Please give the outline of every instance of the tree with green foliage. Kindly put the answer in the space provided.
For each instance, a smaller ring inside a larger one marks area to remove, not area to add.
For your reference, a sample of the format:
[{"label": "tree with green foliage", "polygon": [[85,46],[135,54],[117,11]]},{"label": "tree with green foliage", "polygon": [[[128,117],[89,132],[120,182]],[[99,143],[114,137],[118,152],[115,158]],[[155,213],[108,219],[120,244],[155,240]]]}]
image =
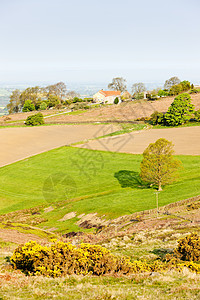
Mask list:
[{"label": "tree with green foliage", "polygon": [[43,113],[37,113],[37,114],[27,117],[26,121],[25,122],[26,125],[29,126],[35,126],[44,124],[44,118],[42,114]]},{"label": "tree with green foliage", "polygon": [[168,126],[176,126],[181,125],[189,121],[192,116],[194,113],[194,107],[192,103],[191,102],[191,98],[189,94],[185,93],[176,97],[166,113],[164,117],[165,124]]},{"label": "tree with green foliage", "polygon": [[169,95],[169,92],[167,90],[163,90],[161,88],[158,92],[158,96],[161,97],[165,97]]},{"label": "tree with green foliage", "polygon": [[114,104],[118,104],[119,102],[119,98],[117,96],[114,100]]},{"label": "tree with green foliage", "polygon": [[20,97],[20,101],[22,108],[24,105],[26,100],[31,100],[34,105],[39,101],[41,101],[41,96],[43,92],[43,89],[38,86],[34,86],[36,87],[30,87],[26,89],[22,92],[21,92]]},{"label": "tree with green foliage", "polygon": [[31,100],[26,100],[23,107],[22,111],[25,112],[34,111],[35,109],[35,107]]},{"label": "tree with green foliage", "polygon": [[140,166],[140,176],[143,181],[158,187],[158,191],[162,191],[162,185],[169,184],[175,181],[177,177],[177,171],[180,166],[181,162],[173,157],[174,150],[173,149],[173,144],[164,138],[160,138],[154,143],[149,144],[149,145],[143,153],[143,159]]},{"label": "tree with green foliage", "polygon": [[108,88],[114,90],[123,92],[124,91],[127,89],[126,84],[126,80],[124,78],[120,77],[116,77],[115,79],[114,77],[112,81],[109,85],[108,83]]},{"label": "tree with green foliage", "polygon": [[50,94],[47,101],[49,109],[50,107],[54,107],[58,105],[59,103],[60,105],[60,100],[58,96],[52,94],[51,96]]},{"label": "tree with green foliage", "polygon": [[164,114],[161,112],[156,111],[150,116],[150,120],[153,126],[154,125],[163,124]]},{"label": "tree with green foliage", "polygon": [[47,105],[46,101],[43,101],[40,103],[39,110],[46,110],[47,109]]},{"label": "tree with green foliage", "polygon": [[188,91],[191,87],[191,85],[189,81],[185,80],[180,83],[182,86],[182,90],[184,91]]},{"label": "tree with green foliage", "polygon": [[190,89],[191,85],[189,81],[183,80],[185,81],[183,81],[178,84],[174,85],[170,88],[169,93],[170,96],[174,96],[180,94],[180,93],[188,91]]},{"label": "tree with green foliage", "polygon": [[196,111],[195,112],[195,118],[197,122],[200,122],[200,109]]}]

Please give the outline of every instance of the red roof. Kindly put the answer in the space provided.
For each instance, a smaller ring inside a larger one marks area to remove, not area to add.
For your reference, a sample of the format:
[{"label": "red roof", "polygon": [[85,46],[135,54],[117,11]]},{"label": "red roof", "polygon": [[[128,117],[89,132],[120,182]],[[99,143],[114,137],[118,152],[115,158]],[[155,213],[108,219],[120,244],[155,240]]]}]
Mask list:
[{"label": "red roof", "polygon": [[105,97],[112,96],[120,96],[121,94],[121,92],[119,91],[108,91],[100,90],[99,92],[105,96]]}]

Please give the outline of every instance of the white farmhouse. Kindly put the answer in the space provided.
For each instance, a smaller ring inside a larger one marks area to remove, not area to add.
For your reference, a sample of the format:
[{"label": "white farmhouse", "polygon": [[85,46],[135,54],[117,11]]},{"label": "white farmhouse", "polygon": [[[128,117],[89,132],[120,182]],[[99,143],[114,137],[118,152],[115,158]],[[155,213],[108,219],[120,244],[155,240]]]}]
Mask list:
[{"label": "white farmhouse", "polygon": [[121,92],[119,91],[108,91],[100,90],[100,91],[93,95],[93,101],[96,103],[113,104],[116,97],[117,98],[119,99],[119,102],[121,102]]}]

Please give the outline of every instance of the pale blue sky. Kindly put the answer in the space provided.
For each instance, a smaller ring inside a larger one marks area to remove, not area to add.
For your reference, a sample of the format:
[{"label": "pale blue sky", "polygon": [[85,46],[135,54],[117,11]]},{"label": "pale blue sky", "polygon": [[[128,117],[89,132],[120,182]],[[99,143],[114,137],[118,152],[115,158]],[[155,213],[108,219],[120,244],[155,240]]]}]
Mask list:
[{"label": "pale blue sky", "polygon": [[0,0],[0,30],[1,34],[0,61],[0,81],[9,82],[39,81],[92,82],[109,82],[114,76],[122,76],[132,83],[139,81],[150,82],[161,82],[173,75],[177,75],[182,79],[187,79],[200,83],[200,0],[170,0],[166,1],[158,0],[142,0],[138,1],[132,0],[48,0]]}]

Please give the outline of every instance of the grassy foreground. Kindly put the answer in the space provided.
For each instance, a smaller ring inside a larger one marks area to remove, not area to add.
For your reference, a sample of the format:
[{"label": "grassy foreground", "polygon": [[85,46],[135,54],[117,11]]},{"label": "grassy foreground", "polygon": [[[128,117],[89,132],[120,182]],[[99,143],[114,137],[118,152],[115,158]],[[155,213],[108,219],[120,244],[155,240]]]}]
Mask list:
[{"label": "grassy foreground", "polygon": [[[78,214],[96,212],[109,218],[119,217],[118,216],[148,209],[155,208],[155,188],[149,188],[142,186],[138,181],[138,174],[142,155],[137,155],[95,151],[67,147],[63,147],[30,158],[13,164],[0,169],[0,212],[1,214],[42,205],[47,206],[60,202],[60,206],[58,206],[52,211],[47,213],[43,212],[43,217],[47,219],[45,225],[48,227],[54,226],[56,221],[56,227],[60,230],[67,228],[72,229],[77,218],[61,222],[57,222],[60,219],[67,213],[74,211]],[[194,196],[198,195],[200,190],[200,183],[199,168],[200,162],[198,156],[177,156],[182,162],[184,167],[181,171],[179,180],[170,186],[166,186],[159,196],[159,205],[161,206]]]},{"label": "grassy foreground", "polygon": [[[199,299],[200,293],[200,274],[197,274],[185,268],[180,272],[173,270],[165,272],[147,272],[123,276],[92,276],[70,275],[58,278],[50,278],[43,276],[27,276],[19,271],[12,270],[6,261],[6,256],[11,256],[17,245],[0,241],[0,299],[58,299],[107,300],[156,299],[191,299]],[[177,245],[177,239],[193,231],[199,232],[199,228],[186,226],[185,228],[150,230],[132,235],[123,237],[118,237],[110,240],[103,244],[114,253],[120,255],[127,255],[131,257],[131,260],[157,260]]]}]

